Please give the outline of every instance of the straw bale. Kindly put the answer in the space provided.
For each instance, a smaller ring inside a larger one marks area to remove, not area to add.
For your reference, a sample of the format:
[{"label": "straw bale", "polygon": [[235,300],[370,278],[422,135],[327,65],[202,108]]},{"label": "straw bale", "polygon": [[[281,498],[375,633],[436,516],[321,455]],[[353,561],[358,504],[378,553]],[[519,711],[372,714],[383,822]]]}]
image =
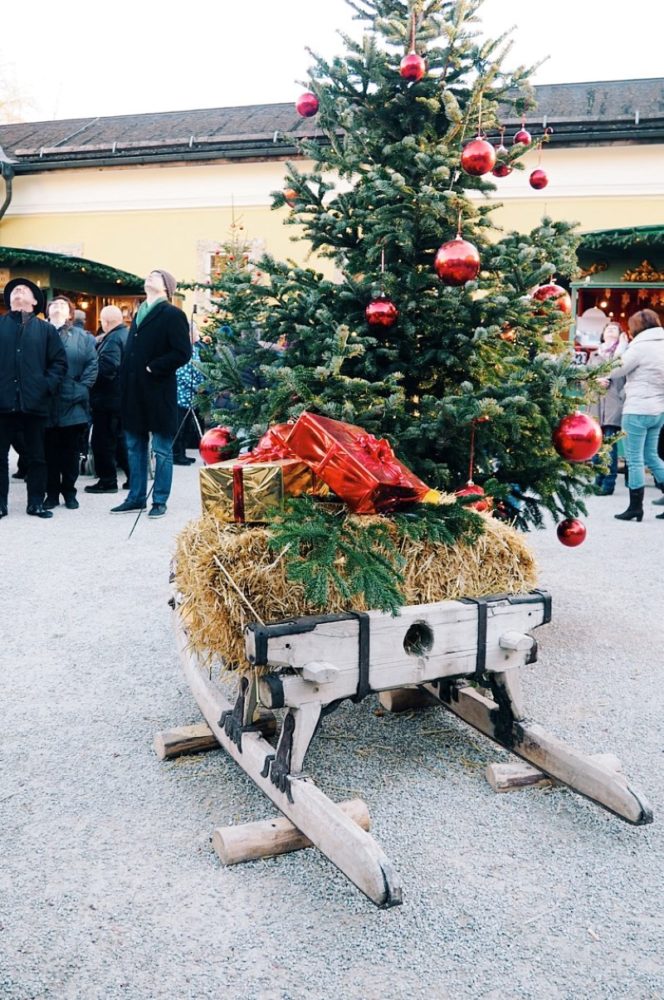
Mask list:
[{"label": "straw bale", "polygon": [[[316,606],[306,600],[301,585],[287,579],[284,552],[276,556],[268,547],[269,527],[226,524],[209,515],[204,516],[188,524],[178,537],[175,558],[175,581],[181,603],[180,608],[193,650],[201,656],[222,663],[222,670],[243,672],[250,669],[244,651],[244,628],[253,621],[272,622],[291,617],[348,610],[341,598],[333,592],[326,607]],[[520,534],[511,527],[483,514],[486,530],[472,545],[460,544],[450,546],[400,537],[399,548],[406,561],[403,584],[407,604],[423,604],[444,600],[504,593],[514,594],[529,591],[537,584],[535,559]],[[368,610],[362,601],[354,601],[353,610]]]}]

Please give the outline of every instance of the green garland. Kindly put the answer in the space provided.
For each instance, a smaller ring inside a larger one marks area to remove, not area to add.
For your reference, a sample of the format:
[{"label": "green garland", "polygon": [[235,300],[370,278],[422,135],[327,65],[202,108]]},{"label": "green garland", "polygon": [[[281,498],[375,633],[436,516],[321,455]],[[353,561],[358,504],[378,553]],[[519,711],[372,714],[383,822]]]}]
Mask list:
[{"label": "green garland", "polygon": [[123,291],[139,293],[143,293],[143,279],[133,274],[90,260],[62,254],[11,247],[0,247],[0,264],[11,267],[23,265],[36,265],[49,267],[76,274],[84,273],[88,276],[112,283],[121,285]]},{"label": "green garland", "polygon": [[651,226],[649,227],[634,227],[626,229],[619,229],[588,233],[581,237],[580,251],[586,250],[627,249],[637,246],[645,246],[655,248],[664,248],[664,226]]}]

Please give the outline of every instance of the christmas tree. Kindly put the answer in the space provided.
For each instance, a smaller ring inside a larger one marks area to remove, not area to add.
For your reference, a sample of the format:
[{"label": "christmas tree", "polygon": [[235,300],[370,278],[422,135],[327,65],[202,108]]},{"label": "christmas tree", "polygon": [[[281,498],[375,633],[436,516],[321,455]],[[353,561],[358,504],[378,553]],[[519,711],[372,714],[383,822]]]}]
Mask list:
[{"label": "christmas tree", "polygon": [[[211,286],[215,310],[207,329],[214,337],[205,365],[213,390],[227,392],[232,408],[214,414],[251,446],[269,425],[296,418],[304,409],[358,425],[391,442],[398,457],[430,486],[449,492],[461,489],[471,475],[495,499],[497,511],[524,528],[541,522],[544,508],[558,520],[584,511],[583,495],[592,491],[593,469],[586,463],[565,461],[552,444],[552,431],[584,400],[584,376],[566,349],[570,299],[548,286],[570,277],[576,269],[576,242],[570,225],[545,219],[531,234],[502,233],[491,220],[496,204],[486,199],[507,172],[523,169],[522,156],[538,138],[525,132],[497,152],[485,138],[500,135],[503,119],[521,117],[534,105],[526,69],[505,70],[510,40],[481,38],[478,15],[482,0],[348,0],[365,31],[360,42],[343,36],[346,54],[329,62],[315,56],[301,113],[317,113],[316,137],[301,142],[301,153],[314,164],[309,172],[289,163],[283,189],[273,194],[273,208],[289,207],[289,218],[319,256],[335,263],[335,281],[314,269],[264,255],[257,263],[229,268]],[[451,530],[462,533],[467,524],[459,518]]]}]

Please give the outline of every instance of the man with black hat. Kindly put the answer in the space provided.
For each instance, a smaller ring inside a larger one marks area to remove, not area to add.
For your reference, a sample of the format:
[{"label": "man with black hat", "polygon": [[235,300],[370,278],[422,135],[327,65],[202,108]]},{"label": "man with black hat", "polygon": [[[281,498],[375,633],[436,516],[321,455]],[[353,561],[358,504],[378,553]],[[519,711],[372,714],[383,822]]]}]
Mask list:
[{"label": "man with black hat", "polygon": [[26,278],[13,278],[4,288],[4,303],[9,312],[0,318],[0,519],[8,514],[8,456],[11,443],[20,430],[24,442],[23,457],[26,465],[27,513],[42,518],[53,517],[52,511],[43,508],[47,474],[44,452],[44,434],[50,399],[57,391],[67,371],[66,354],[56,329],[49,323],[37,317],[37,313],[44,312],[45,301],[42,289]]},{"label": "man with black hat", "polygon": [[125,502],[111,509],[111,513],[129,513],[144,510],[147,498],[148,454],[150,435],[156,460],[152,505],[148,518],[153,519],[164,515],[172,484],[173,464],[172,446],[177,428],[177,397],[176,370],[189,361],[192,351],[188,320],[182,310],[170,304],[176,285],[175,278],[166,270],[152,270],[145,280],[146,300],[141,304],[129,330],[127,345],[120,372],[122,425],[125,431],[129,466],[129,493]]}]

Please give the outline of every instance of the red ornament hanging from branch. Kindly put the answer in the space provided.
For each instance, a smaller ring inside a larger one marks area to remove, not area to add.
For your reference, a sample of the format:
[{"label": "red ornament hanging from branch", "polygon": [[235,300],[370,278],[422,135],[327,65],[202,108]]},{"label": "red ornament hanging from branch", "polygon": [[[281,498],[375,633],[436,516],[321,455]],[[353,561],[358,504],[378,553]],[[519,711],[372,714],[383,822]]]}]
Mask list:
[{"label": "red ornament hanging from branch", "polygon": [[495,177],[503,178],[511,174],[513,169],[508,159],[508,150],[504,143],[504,135],[505,129],[501,127],[500,134],[501,135],[500,144],[495,148],[496,156],[496,162],[492,172]]},{"label": "red ornament hanging from branch", "polygon": [[520,145],[529,146],[532,142],[532,137],[525,127],[525,118],[522,119],[521,129],[514,135],[513,142],[514,145]]},{"label": "red ornament hanging from branch", "polygon": [[382,286],[383,286],[385,272],[385,251],[383,247],[381,250],[381,292],[375,299],[366,306],[365,315],[368,324],[373,327],[389,328],[394,325],[398,317],[399,312],[396,306],[385,293]]},{"label": "red ornament hanging from branch", "polygon": [[473,419],[471,422],[470,443],[469,472],[469,478],[465,485],[462,489],[455,491],[455,496],[460,497],[473,496],[482,497],[478,501],[467,505],[480,512],[491,510],[493,503],[493,498],[485,494],[484,489],[473,482],[474,464],[475,430],[477,424],[486,422],[490,419],[487,415]]},{"label": "red ornament hanging from branch", "polygon": [[536,190],[542,190],[548,185],[549,181],[547,173],[540,168],[538,168],[531,172],[529,178],[529,182],[531,187]]},{"label": "red ornament hanging from branch", "polygon": [[450,286],[460,286],[476,278],[480,270],[480,256],[476,247],[468,241],[464,240],[459,232],[454,240],[448,241],[440,247],[436,254],[434,265],[437,274],[444,284]]},{"label": "red ornament hanging from branch", "polygon": [[460,161],[463,171],[471,176],[481,176],[492,171],[496,164],[496,148],[479,134],[463,148]]},{"label": "red ornament hanging from branch", "polygon": [[291,207],[294,207],[296,203],[297,199],[297,191],[292,188],[287,188],[282,191],[285,202]]},{"label": "red ornament hanging from branch", "polygon": [[543,143],[547,141],[553,130],[547,127],[538,143],[539,151],[538,167],[531,172],[529,179],[530,186],[536,190],[541,190],[548,186],[549,180],[547,173],[541,167],[542,151]]},{"label": "red ornament hanging from branch", "polygon": [[373,327],[377,327],[388,328],[394,325],[398,317],[399,312],[396,306],[390,299],[385,296],[379,296],[367,305],[365,311],[365,316],[368,324]]},{"label": "red ornament hanging from branch", "polygon": [[423,57],[422,57],[413,50],[403,57],[400,63],[399,73],[402,78],[409,82],[418,82],[425,76],[426,70],[426,63]]},{"label": "red ornament hanging from branch", "polygon": [[411,16],[411,28],[409,52],[405,55],[401,61],[399,69],[400,76],[408,82],[419,82],[424,76],[426,72],[426,60],[416,52],[415,42],[416,20],[416,15],[414,9]]},{"label": "red ornament hanging from branch", "polygon": [[457,235],[455,239],[447,242],[440,247],[435,256],[434,265],[436,272],[445,285],[452,286],[460,286],[476,278],[479,273],[481,264],[479,252],[475,246],[462,238],[461,231],[462,216],[459,211]]},{"label": "red ornament hanging from branch", "polygon": [[572,304],[570,296],[564,288],[556,284],[553,280],[549,283],[538,287],[532,294],[532,298],[541,302],[552,300],[557,310],[569,316],[572,311]]},{"label": "red ornament hanging from branch", "polygon": [[494,146],[487,141],[482,130],[482,98],[480,94],[478,113],[477,136],[464,147],[461,154],[460,161],[461,168],[470,176],[481,176],[492,171],[496,162],[496,151]]},{"label": "red ornament hanging from branch", "polygon": [[319,100],[313,92],[305,91],[297,100],[295,106],[297,113],[301,116],[307,118],[312,117],[318,112],[319,106]]},{"label": "red ornament hanging from branch", "polygon": [[592,416],[581,412],[576,412],[562,418],[552,433],[552,440],[555,449],[563,459],[573,462],[584,462],[593,458],[598,452],[602,445],[603,437],[600,425]]},{"label": "red ornament hanging from branch", "polygon": [[583,543],[587,534],[587,530],[583,522],[578,519],[568,518],[559,523],[557,527],[557,536],[560,542],[567,547],[577,547]]}]

